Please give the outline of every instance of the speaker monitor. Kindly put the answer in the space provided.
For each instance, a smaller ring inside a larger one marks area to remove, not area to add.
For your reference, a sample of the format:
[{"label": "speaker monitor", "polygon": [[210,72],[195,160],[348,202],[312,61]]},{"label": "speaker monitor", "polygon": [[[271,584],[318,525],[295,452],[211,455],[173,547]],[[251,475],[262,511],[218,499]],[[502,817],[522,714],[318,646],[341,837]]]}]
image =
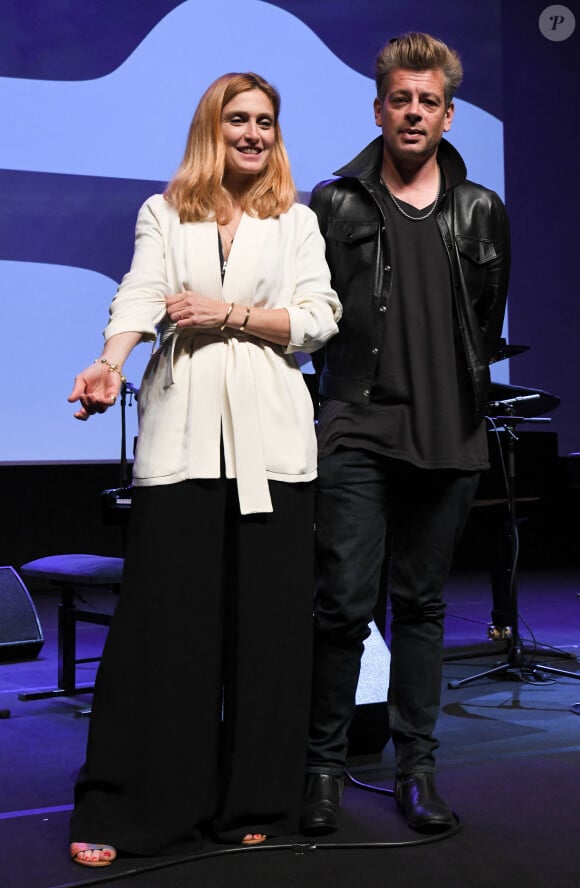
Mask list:
[{"label": "speaker monitor", "polygon": [[390,652],[374,620],[370,625],[371,633],[365,642],[360,675],[356,695],[356,709],[349,731],[349,757],[372,755],[380,754],[390,738],[390,733],[387,702],[390,666]]},{"label": "speaker monitor", "polygon": [[34,605],[27,589],[21,579],[11,566],[0,567],[0,660],[30,659],[37,656],[43,645],[44,641],[41,627]]}]

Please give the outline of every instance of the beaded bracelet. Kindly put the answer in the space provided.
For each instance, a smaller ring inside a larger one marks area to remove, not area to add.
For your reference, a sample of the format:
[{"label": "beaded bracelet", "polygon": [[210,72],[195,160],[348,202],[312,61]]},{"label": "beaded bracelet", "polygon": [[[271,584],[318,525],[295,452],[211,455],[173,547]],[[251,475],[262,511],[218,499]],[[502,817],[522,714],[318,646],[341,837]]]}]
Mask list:
[{"label": "beaded bracelet", "polygon": [[244,331],[247,325],[249,318],[251,309],[249,305],[246,308],[246,313],[243,321],[240,327],[239,326],[239,331],[242,332]]},{"label": "beaded bracelet", "polygon": [[223,323],[220,327],[220,331],[224,331],[226,327],[229,317],[234,307],[234,303],[232,302],[227,310]]},{"label": "beaded bracelet", "polygon": [[124,376],[119,365],[112,363],[105,358],[98,358],[100,359],[95,359],[93,363],[99,363],[104,364],[108,366],[109,372],[113,373],[114,372],[118,373],[121,379],[121,383],[125,383],[127,380],[126,376]]}]

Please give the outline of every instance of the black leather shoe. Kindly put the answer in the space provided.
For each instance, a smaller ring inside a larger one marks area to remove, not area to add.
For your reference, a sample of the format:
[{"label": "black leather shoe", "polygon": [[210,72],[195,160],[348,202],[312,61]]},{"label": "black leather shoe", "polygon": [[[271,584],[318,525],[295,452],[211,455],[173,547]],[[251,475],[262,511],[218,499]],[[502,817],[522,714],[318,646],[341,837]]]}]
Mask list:
[{"label": "black leather shoe", "polygon": [[455,818],[451,810],[435,790],[434,775],[428,772],[420,772],[397,776],[395,784],[395,798],[410,827],[418,831],[427,832],[436,832],[448,829],[455,825]]},{"label": "black leather shoe", "polygon": [[338,827],[338,813],[343,789],[344,779],[335,775],[321,774],[310,774],[307,779],[305,803],[302,810],[301,825],[302,832],[309,835],[319,835],[334,832]]}]

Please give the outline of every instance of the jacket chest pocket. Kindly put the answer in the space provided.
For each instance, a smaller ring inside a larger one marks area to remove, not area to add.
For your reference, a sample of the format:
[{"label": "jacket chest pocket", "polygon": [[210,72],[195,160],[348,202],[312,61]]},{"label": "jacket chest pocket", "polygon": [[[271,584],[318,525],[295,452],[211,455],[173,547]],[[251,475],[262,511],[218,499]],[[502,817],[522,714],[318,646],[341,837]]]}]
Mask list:
[{"label": "jacket chest pocket", "polygon": [[477,266],[483,266],[496,259],[498,255],[494,241],[488,240],[483,240],[461,236],[457,235],[455,239],[460,256]]},{"label": "jacket chest pocket", "polygon": [[341,268],[343,261],[346,265],[347,276],[351,278],[358,268],[372,265],[376,250],[378,227],[376,220],[363,221],[330,219],[327,226],[326,235],[327,246],[332,264]]},{"label": "jacket chest pocket", "polygon": [[372,241],[378,229],[377,222],[374,220],[361,221],[336,219],[330,219],[327,226],[327,238],[348,245],[359,245],[367,241]]},{"label": "jacket chest pocket", "polygon": [[456,236],[456,242],[461,270],[466,290],[470,295],[471,302],[474,306],[478,305],[480,296],[484,293],[489,274],[493,274],[493,270],[499,260],[498,254],[495,243],[490,240],[485,240]]}]

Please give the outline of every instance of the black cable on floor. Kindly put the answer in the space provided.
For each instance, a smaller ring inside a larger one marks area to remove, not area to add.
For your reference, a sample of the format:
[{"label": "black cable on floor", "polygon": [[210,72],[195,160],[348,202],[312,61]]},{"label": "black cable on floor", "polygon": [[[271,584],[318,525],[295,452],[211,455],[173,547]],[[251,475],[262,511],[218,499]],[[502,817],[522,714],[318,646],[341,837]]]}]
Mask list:
[{"label": "black cable on floor", "polygon": [[[297,857],[321,851],[365,850],[413,847],[432,843],[453,837],[462,829],[462,824],[457,814],[453,812],[455,825],[446,830],[426,835],[414,839],[386,842],[325,842],[321,844],[306,841],[272,845],[265,844],[248,848],[239,846],[194,854],[184,857],[112,874],[108,871],[91,880],[62,884],[51,888],[87,888],[94,885],[104,884],[154,872],[172,867],[232,854],[290,851]],[[352,785],[363,790],[394,796],[394,790],[358,781],[347,769],[345,776]]]}]

